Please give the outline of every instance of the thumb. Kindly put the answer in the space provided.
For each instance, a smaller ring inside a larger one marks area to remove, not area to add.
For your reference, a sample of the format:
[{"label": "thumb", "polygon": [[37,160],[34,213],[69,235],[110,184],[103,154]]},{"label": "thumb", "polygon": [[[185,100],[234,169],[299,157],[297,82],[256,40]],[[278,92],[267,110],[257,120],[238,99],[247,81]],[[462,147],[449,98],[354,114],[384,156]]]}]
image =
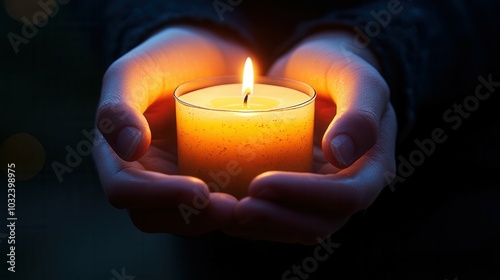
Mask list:
[{"label": "thumb", "polygon": [[317,91],[318,97],[333,101],[336,106],[336,114],[323,136],[322,147],[325,156],[330,163],[340,168],[349,166],[364,154],[376,143],[381,119],[389,102],[389,87],[379,72],[377,59],[370,49],[366,48],[359,54],[346,56],[344,47],[352,43],[352,34],[346,33],[334,32],[330,33],[320,33],[310,37],[279,59],[270,70],[271,75],[282,75],[308,83]]},{"label": "thumb", "polygon": [[322,148],[329,162],[338,167],[343,168],[350,165],[364,154],[376,143],[381,119],[389,101],[389,92],[388,85],[375,68],[365,65],[361,65],[361,67],[346,67],[341,71],[335,71],[337,77],[332,79],[329,90],[332,97],[337,106],[337,113],[323,136],[322,144]]},{"label": "thumb", "polygon": [[104,105],[98,109],[96,117],[96,126],[111,147],[123,160],[134,161],[143,156],[149,148],[151,140],[151,133],[147,121],[141,111],[126,104],[120,103],[113,103]]},{"label": "thumb", "polygon": [[[148,122],[143,114],[149,106],[160,97],[164,90],[163,71],[156,66],[148,56],[158,56],[146,47],[152,43],[147,42],[132,50],[111,64],[104,75],[102,85],[101,96],[96,114],[96,126],[111,147],[120,158],[127,161],[134,161],[142,157],[147,151],[151,142],[151,132]],[[157,47],[153,45],[151,48]]]},{"label": "thumb", "polygon": [[103,77],[101,96],[96,114],[96,126],[112,149],[124,160],[129,161],[135,161],[144,155],[149,148],[151,140],[151,131],[144,114],[150,103],[157,99],[162,90],[162,72],[155,67],[149,60],[143,59],[136,49],[131,51],[110,65]]},{"label": "thumb", "polygon": [[191,79],[229,73],[236,64],[231,61],[238,61],[247,52],[237,44],[231,42],[220,36],[199,28],[183,26],[171,26],[157,33],[121,57],[108,68],[104,76],[100,100],[96,115],[96,125],[114,151],[123,159],[129,161],[137,160],[146,153],[151,142],[151,131],[144,113],[153,103],[164,98],[173,98],[171,94],[175,86]]},{"label": "thumb", "polygon": [[349,166],[366,152],[376,143],[377,139],[378,121],[374,115],[361,111],[350,111],[341,115],[337,115],[325,133],[322,142],[322,149],[328,161],[339,168],[344,168]]}]

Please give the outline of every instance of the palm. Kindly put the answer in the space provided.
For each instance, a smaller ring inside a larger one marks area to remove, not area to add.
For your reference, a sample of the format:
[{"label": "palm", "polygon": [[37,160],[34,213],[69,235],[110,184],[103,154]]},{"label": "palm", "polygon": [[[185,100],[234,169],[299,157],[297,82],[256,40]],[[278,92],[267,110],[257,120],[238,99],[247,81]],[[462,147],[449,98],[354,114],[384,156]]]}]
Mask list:
[{"label": "palm", "polygon": [[176,132],[175,121],[175,111],[174,100],[172,96],[166,96],[150,106],[144,114],[147,120],[151,130],[152,138],[150,147],[146,154],[142,158],[137,161],[137,165],[143,169],[172,175],[178,173],[177,162]]},{"label": "palm", "polygon": [[313,158],[314,162],[313,169],[314,173],[321,174],[332,174],[337,173],[340,169],[332,165],[326,158],[322,149],[322,139],[327,129],[336,113],[336,106],[333,101],[329,99],[318,97],[315,102],[315,116],[314,139],[314,156]]}]

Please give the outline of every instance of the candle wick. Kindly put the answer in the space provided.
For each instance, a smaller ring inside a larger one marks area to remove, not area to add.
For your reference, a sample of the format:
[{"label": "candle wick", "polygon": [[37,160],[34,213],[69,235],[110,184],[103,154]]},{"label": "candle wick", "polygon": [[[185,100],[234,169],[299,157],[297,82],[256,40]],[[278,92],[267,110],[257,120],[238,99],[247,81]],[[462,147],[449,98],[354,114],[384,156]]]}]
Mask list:
[{"label": "candle wick", "polygon": [[248,106],[248,98],[251,92],[249,89],[246,89],[245,92],[245,96],[243,102],[244,109],[245,108],[249,107]]}]

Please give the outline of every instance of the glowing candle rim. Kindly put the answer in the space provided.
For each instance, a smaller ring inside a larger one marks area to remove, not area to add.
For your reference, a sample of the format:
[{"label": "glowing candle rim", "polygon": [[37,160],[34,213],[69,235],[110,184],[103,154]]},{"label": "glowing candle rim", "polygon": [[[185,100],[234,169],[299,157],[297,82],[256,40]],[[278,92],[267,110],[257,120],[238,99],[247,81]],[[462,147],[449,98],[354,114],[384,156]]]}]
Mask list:
[{"label": "glowing candle rim", "polygon": [[[193,91],[215,86],[234,84],[241,84],[241,78],[235,75],[233,76],[217,76],[197,79],[182,83],[175,88],[173,95],[177,101],[186,106],[212,111],[222,111],[244,113],[252,114],[262,112],[272,112],[288,110],[304,107],[314,101],[316,97],[316,91],[309,85],[303,82],[287,78],[279,77],[273,77],[263,76],[255,77],[254,85],[258,84],[284,87],[300,91],[309,97],[306,101],[293,105],[268,109],[264,109],[254,110],[214,108],[192,104],[181,99],[181,96]],[[236,96],[240,96],[240,94],[235,92]],[[181,90],[183,94],[178,94]],[[290,87],[290,85],[294,85],[294,87]],[[195,84],[199,86],[192,86]]]}]

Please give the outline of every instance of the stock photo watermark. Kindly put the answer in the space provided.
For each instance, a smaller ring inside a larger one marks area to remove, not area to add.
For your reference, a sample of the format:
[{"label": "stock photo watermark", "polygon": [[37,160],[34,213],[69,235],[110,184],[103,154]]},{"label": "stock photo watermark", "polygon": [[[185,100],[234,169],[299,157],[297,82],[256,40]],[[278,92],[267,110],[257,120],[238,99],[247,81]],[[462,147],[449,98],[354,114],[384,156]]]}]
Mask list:
[{"label": "stock photo watermark", "polygon": [[6,234],[8,247],[7,260],[8,266],[7,270],[11,272],[15,272],[16,266],[16,224],[17,220],[16,211],[16,163],[7,163],[7,177],[8,175],[7,184],[7,213],[8,215],[6,219],[8,233]]},{"label": "stock photo watermark", "polygon": [[493,74],[489,74],[487,77],[477,76],[478,83],[473,94],[466,96],[461,102],[452,104],[448,109],[443,112],[442,119],[447,126],[434,128],[431,132],[429,137],[422,139],[416,139],[413,141],[416,147],[407,156],[397,155],[397,175],[387,171],[384,176],[391,191],[395,192],[397,183],[402,183],[415,172],[416,168],[424,164],[426,159],[434,154],[438,145],[444,143],[448,138],[447,129],[458,130],[466,119],[470,118],[472,114],[480,108],[480,104],[490,98],[500,85],[500,81],[493,80]]},{"label": "stock photo watermark", "polygon": [[[96,125],[98,127],[91,129],[82,129],[80,132],[83,138],[79,142],[72,146],[68,145],[65,148],[66,153],[63,161],[53,161],[51,164],[52,170],[61,184],[64,180],[64,175],[67,173],[72,173],[77,167],[81,165],[84,159],[92,154],[93,145],[98,145],[102,139],[97,136],[99,132],[103,134],[110,134],[116,131],[117,127],[110,118],[101,118]],[[136,95],[138,99],[145,99],[149,91],[158,90],[161,86],[160,78],[151,77],[142,85],[140,84],[135,87],[132,92]],[[110,106],[111,111],[118,116],[118,120],[123,121],[129,116],[130,112],[125,107],[114,104]],[[159,75],[159,77],[163,77],[167,74]]]},{"label": "stock photo watermark", "polygon": [[61,5],[67,4],[71,0],[40,0],[37,2],[39,10],[34,13],[31,20],[24,16],[20,18],[20,19],[23,24],[19,33],[10,32],[6,35],[9,41],[14,52],[18,54],[20,50],[19,48],[21,44],[28,44],[30,39],[31,39],[37,35],[39,31],[39,29],[47,25],[50,17],[51,18],[55,17],[58,13]]},{"label": "stock photo watermark", "polygon": [[294,264],[290,268],[283,273],[281,279],[284,280],[298,280],[302,279],[304,280],[309,278],[311,274],[312,274],[318,270],[320,263],[325,261],[334,253],[335,249],[339,248],[341,244],[332,242],[329,236],[323,240],[320,238],[316,238],[319,244],[315,247],[313,251],[313,255],[305,258],[302,261],[299,265]]},{"label": "stock photo watermark", "polygon": [[243,1],[244,0],[213,0],[212,4],[221,22],[222,21],[224,20],[224,13],[227,12],[233,12],[235,7],[239,6]]},{"label": "stock photo watermark", "polygon": [[[97,137],[98,129],[103,133],[110,133],[117,129],[110,118],[106,118],[99,120],[96,128],[88,130],[83,128],[81,132],[83,139],[73,146],[67,145],[65,148],[66,154],[63,162],[57,161],[52,161],[51,166],[59,182],[61,183],[65,180],[63,176],[67,173],[72,173],[74,169],[81,165],[85,157],[91,156],[93,146],[96,145],[99,138]],[[122,113],[118,118],[122,120],[125,119],[128,113],[126,110],[112,107],[113,112],[118,113]]]},{"label": "stock photo watermark", "polygon": [[126,269],[125,267],[122,267],[121,272],[120,274],[116,269],[112,269],[111,272],[111,274],[115,277],[113,277],[109,280],[134,280],[135,278],[135,276],[129,275],[127,274]]},{"label": "stock photo watermark", "polygon": [[84,129],[80,132],[85,138],[77,143],[74,147],[67,145],[65,148],[66,154],[64,164],[58,161],[54,161],[50,164],[59,182],[62,183],[63,181],[63,175],[66,173],[72,173],[76,167],[78,167],[83,161],[83,159],[91,154],[93,142],[95,138],[97,129],[93,129],[89,131]]},{"label": "stock photo watermark", "polygon": [[378,11],[372,10],[371,9],[370,14],[374,20],[369,21],[364,25],[363,29],[357,26],[353,27],[355,35],[353,41],[353,46],[349,46],[349,48],[345,42],[341,42],[340,46],[345,57],[349,58],[354,52],[359,54],[361,50],[367,48],[375,37],[379,36],[382,31],[382,29],[388,27],[392,20],[394,16],[398,15],[404,11],[404,6],[397,0],[390,0],[387,4],[386,8]]}]

